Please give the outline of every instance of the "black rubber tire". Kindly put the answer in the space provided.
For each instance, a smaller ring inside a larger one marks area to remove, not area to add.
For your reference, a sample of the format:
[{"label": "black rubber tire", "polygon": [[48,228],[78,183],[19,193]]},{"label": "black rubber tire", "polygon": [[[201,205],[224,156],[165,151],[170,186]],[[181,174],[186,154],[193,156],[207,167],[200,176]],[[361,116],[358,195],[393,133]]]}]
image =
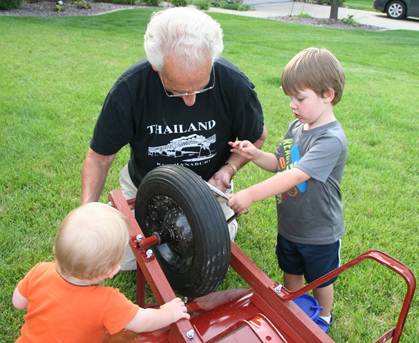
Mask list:
[{"label": "black rubber tire", "polygon": [[406,17],[406,6],[404,2],[399,0],[396,0],[389,2],[386,9],[387,16],[393,19],[402,19]]},{"label": "black rubber tire", "polygon": [[[194,297],[205,295],[213,291],[224,280],[230,261],[231,246],[227,222],[220,205],[211,191],[202,178],[189,169],[176,165],[168,165],[154,168],[143,179],[138,189],[135,210],[135,215],[138,222],[145,235],[149,236],[155,231],[160,231],[172,226],[164,223],[167,217],[170,223],[174,223],[173,218],[177,218],[177,223],[185,224],[185,217],[187,222],[174,241],[155,247],[154,252],[157,257],[164,272],[174,290],[185,296]],[[165,199],[166,205],[160,200]]]}]

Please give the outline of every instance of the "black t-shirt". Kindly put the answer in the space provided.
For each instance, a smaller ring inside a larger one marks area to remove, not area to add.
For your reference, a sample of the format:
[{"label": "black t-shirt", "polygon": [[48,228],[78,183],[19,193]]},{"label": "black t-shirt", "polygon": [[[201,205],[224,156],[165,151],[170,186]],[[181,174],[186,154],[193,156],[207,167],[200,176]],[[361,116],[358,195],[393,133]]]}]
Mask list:
[{"label": "black t-shirt", "polygon": [[[159,77],[148,62],[144,60],[132,66],[117,80],[107,96],[94,130],[91,147],[96,152],[103,155],[113,155],[128,143],[131,148],[131,157],[129,163],[129,173],[136,186],[146,173],[157,166],[168,164],[180,164],[189,168],[207,180],[223,165],[230,155],[230,149],[227,142],[237,139],[255,141],[261,136],[263,129],[263,113],[253,85],[241,71],[222,57],[214,63],[215,87],[197,96],[195,104],[191,107],[186,106],[181,98],[169,98],[165,93]],[[208,85],[212,85],[212,75]]]}]

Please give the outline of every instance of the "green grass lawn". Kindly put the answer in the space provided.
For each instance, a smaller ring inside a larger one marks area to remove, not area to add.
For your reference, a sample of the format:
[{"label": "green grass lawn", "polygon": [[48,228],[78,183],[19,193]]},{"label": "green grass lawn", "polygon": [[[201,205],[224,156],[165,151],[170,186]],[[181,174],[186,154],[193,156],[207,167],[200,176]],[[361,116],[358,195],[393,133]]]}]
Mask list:
[{"label": "green grass lawn", "polygon": [[369,11],[375,11],[374,6],[373,7],[374,0],[345,0],[343,6],[346,7],[354,9],[357,9]]},{"label": "green grass lawn", "polygon": [[[123,70],[143,56],[142,39],[152,9],[119,12],[97,17],[29,18],[0,17],[0,275],[2,282],[0,293],[0,342],[13,342],[23,321],[23,314],[11,307],[11,295],[16,284],[37,261],[52,259],[52,242],[58,224],[68,211],[79,205],[81,167],[97,116],[107,92]],[[418,274],[418,183],[418,143],[419,119],[417,91],[419,87],[419,33],[404,31],[373,32],[319,28],[221,14],[213,16],[223,25],[225,37],[225,56],[240,67],[254,82],[264,109],[269,136],[264,148],[271,152],[292,119],[288,98],[279,90],[279,76],[283,67],[299,50],[311,46],[327,47],[341,60],[346,71],[347,83],[342,102],[336,108],[336,114],[346,131],[350,153],[342,185],[347,233],[343,241],[341,261],[345,262],[370,249],[381,249],[408,265]],[[405,290],[404,281],[377,264],[366,262],[346,273],[336,282],[335,323],[330,334],[336,342],[371,342],[395,324]],[[273,198],[252,206],[250,213],[241,217],[237,243],[273,280],[282,281],[282,274],[278,268],[274,252],[276,233],[276,215]],[[267,178],[268,174],[250,165],[240,171],[235,186],[240,189]],[[418,304],[417,299],[410,312],[401,342],[417,342]],[[117,178],[119,170],[129,155],[126,149],[120,153],[111,170],[102,200],[106,201],[106,192],[118,187]],[[134,272],[119,275],[109,283],[118,287],[134,300]],[[231,271],[221,287],[225,288],[242,286],[243,282]]]}]

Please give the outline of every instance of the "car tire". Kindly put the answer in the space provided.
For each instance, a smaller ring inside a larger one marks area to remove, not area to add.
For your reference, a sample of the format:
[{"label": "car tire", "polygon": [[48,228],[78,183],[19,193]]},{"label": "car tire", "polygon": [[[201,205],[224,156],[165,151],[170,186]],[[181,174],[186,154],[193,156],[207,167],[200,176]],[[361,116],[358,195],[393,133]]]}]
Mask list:
[{"label": "car tire", "polygon": [[214,195],[202,178],[189,169],[175,165],[167,165],[155,168],[144,177],[138,189],[135,208],[135,216],[144,234],[148,237],[156,231],[163,235],[169,235],[169,241],[153,248],[155,254],[173,289],[184,296],[197,297],[205,295],[213,291],[224,280],[230,261],[231,246],[227,223],[222,210]]},{"label": "car tire", "polygon": [[387,16],[393,19],[402,19],[406,17],[406,6],[402,1],[398,0],[394,0],[389,2],[386,9]]}]

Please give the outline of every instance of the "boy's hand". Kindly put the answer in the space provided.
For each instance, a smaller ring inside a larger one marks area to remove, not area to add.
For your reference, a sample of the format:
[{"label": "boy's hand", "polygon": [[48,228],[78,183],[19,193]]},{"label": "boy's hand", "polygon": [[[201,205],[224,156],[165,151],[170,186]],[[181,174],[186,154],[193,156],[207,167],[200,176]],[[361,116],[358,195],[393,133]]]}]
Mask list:
[{"label": "boy's hand", "polygon": [[178,321],[180,319],[189,319],[190,317],[191,316],[187,313],[187,309],[186,306],[183,301],[179,298],[175,298],[170,301],[160,306],[160,309],[166,311],[166,312],[171,314],[174,322]]},{"label": "boy's hand", "polygon": [[246,190],[242,190],[242,191],[232,194],[229,201],[228,202],[228,206],[232,208],[234,212],[239,214],[244,212],[250,207],[253,202],[253,200],[250,191]]},{"label": "boy's hand", "polygon": [[230,151],[233,153],[236,153],[247,159],[252,160],[254,160],[260,154],[260,150],[249,141],[245,140],[243,141],[239,141],[231,142],[231,141],[228,143],[231,147]]}]

